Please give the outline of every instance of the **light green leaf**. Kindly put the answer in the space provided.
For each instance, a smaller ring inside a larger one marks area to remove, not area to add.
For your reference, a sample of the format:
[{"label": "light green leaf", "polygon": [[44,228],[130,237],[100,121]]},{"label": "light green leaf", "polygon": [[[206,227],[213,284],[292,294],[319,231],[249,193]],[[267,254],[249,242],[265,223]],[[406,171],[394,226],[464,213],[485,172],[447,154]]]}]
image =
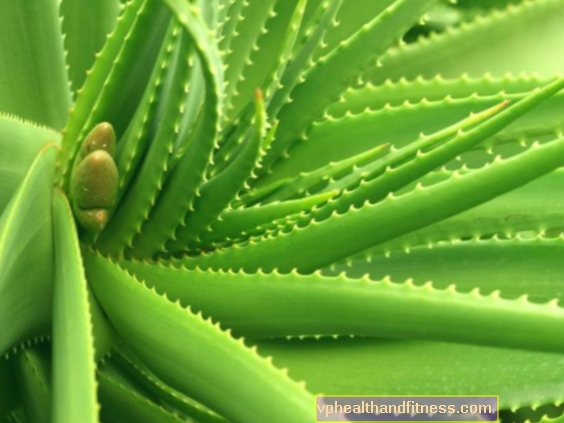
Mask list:
[{"label": "light green leaf", "polygon": [[0,156],[0,213],[2,212],[24,177],[43,144],[50,141],[56,142],[60,142],[60,134],[48,128],[38,126],[30,122],[22,120],[16,117],[0,114],[0,149],[2,153]]},{"label": "light green leaf", "polygon": [[[495,76],[502,76],[509,72],[516,74],[523,72],[536,73],[544,77],[549,77],[562,72],[564,65],[564,57],[560,54],[562,42],[564,38],[564,0],[546,0],[544,1],[525,1],[519,6],[511,7],[504,11],[493,13],[484,18],[478,18],[473,22],[420,41],[414,44],[404,45],[388,51],[381,59],[382,67],[376,67],[367,73],[367,79],[378,84],[389,78],[396,80],[402,76],[410,79],[420,76],[429,78],[439,74],[447,78],[457,77],[464,73],[474,77],[480,77],[488,71]],[[523,27],[531,30],[523,31]]]},{"label": "light green leaf", "polygon": [[14,357],[15,365],[15,371],[26,416],[30,422],[39,423],[50,423],[51,405],[51,378],[50,357],[48,345],[40,345],[36,347],[24,348]]},{"label": "light green leaf", "polygon": [[57,2],[48,0],[22,1],[0,0],[0,64],[0,84],[2,91],[0,98],[0,113],[9,113],[61,131],[67,121],[69,109],[72,103],[69,83],[67,75]]},{"label": "light green leaf", "polygon": [[259,353],[273,357],[274,364],[289,367],[289,374],[296,378],[305,379],[312,392],[325,394],[370,395],[476,395],[494,394],[499,395],[501,409],[552,402],[559,403],[563,400],[562,387],[564,355],[474,346],[403,340],[359,338],[351,339],[324,339],[259,341]]},{"label": "light green leaf", "polygon": [[54,242],[55,248],[55,269],[53,311],[53,398],[52,423],[62,423],[76,421],[87,423],[98,423],[98,406],[96,392],[94,348],[92,329],[92,320],[89,308],[87,285],[83,270],[75,224],[70,206],[62,193],[57,190],[54,195],[53,208]]},{"label": "light green leaf", "polygon": [[51,212],[52,189],[57,149],[55,144],[48,144],[41,150],[12,199],[0,217],[0,298],[0,321],[4,322],[0,337],[0,355],[16,344],[34,336],[47,334],[50,327],[52,302],[53,246]]},{"label": "light green leaf", "polygon": [[99,52],[103,46],[107,37],[112,31],[116,23],[121,7],[119,0],[61,0],[60,10],[63,18],[62,27],[65,34],[64,44],[67,51],[67,60],[69,68],[69,77],[74,91],[78,90],[83,84],[86,77],[86,73],[92,66],[95,60],[95,54]]},{"label": "light green leaf", "polygon": [[86,253],[85,260],[88,278],[98,299],[122,338],[147,366],[160,378],[172,387],[195,399],[229,420],[242,423],[262,423],[266,421],[279,423],[296,422],[311,423],[313,416],[314,399],[308,392],[245,346],[241,340],[237,340],[211,322],[153,292],[130,276],[116,265],[92,253]]}]

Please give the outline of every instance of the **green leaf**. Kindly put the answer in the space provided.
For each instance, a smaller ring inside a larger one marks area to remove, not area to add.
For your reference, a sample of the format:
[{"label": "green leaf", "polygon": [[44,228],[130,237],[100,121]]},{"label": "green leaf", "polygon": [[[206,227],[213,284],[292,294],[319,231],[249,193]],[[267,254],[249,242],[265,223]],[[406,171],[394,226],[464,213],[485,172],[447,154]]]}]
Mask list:
[{"label": "green leaf", "polygon": [[87,288],[73,215],[70,206],[62,193],[57,190],[54,195],[53,208],[54,242],[55,248],[55,268],[53,314],[53,423],[60,423],[72,421],[79,421],[87,423],[98,423],[98,406],[96,392],[94,346]]},{"label": "green leaf", "polygon": [[0,213],[2,212],[27,172],[31,164],[37,155],[42,145],[49,141],[60,142],[60,134],[49,128],[38,126],[30,122],[21,120],[16,117],[0,114],[0,149],[3,153],[0,157]]},{"label": "green leaf", "polygon": [[65,34],[64,42],[67,52],[67,61],[69,68],[69,77],[74,92],[83,85],[87,72],[94,63],[96,53],[100,51],[106,41],[106,37],[110,34],[115,26],[121,7],[119,0],[61,0],[60,11],[63,17],[62,28]]},{"label": "green leaf", "polygon": [[0,298],[0,321],[4,323],[0,336],[0,354],[4,353],[12,346],[34,336],[47,334],[50,327],[52,302],[53,246],[51,212],[52,189],[57,149],[56,144],[48,144],[42,148],[12,199],[0,217]]},{"label": "green leaf", "polygon": [[167,165],[171,156],[177,133],[177,126],[181,116],[181,110],[184,100],[184,92],[183,87],[189,72],[189,60],[191,49],[191,43],[184,34],[178,34],[180,29],[176,24],[170,28],[170,35],[173,39],[166,38],[170,43],[167,49],[170,53],[166,60],[159,64],[158,68],[164,68],[163,78],[165,82],[157,96],[164,101],[163,113],[157,121],[157,128],[151,139],[145,139],[148,143],[147,150],[122,198],[109,223],[98,242],[105,251],[122,252],[130,245],[154,205],[161,190],[169,169]]},{"label": "green leaf", "polygon": [[[518,6],[509,8],[502,12],[495,12],[484,18],[478,18],[473,22],[413,44],[404,45],[388,51],[382,58],[380,67],[376,67],[367,73],[367,79],[378,85],[388,78],[395,80],[401,77],[412,78],[419,76],[429,78],[439,74],[447,78],[457,77],[464,73],[474,77],[480,77],[488,71],[495,76],[502,76],[509,72],[516,74],[524,72],[537,73],[544,77],[550,77],[561,72],[564,65],[564,59],[561,54],[561,41],[564,34],[564,3],[560,0],[548,0],[546,1],[527,1]],[[523,28],[534,28],[534,31],[522,31]]]},{"label": "green leaf", "polygon": [[155,293],[131,277],[116,265],[91,253],[86,253],[85,258],[88,278],[98,299],[121,336],[145,364],[160,378],[172,387],[204,404],[229,420],[248,423],[277,422],[312,422],[314,399],[308,392],[245,346],[242,341],[238,341],[212,323]]},{"label": "green leaf", "polygon": [[102,408],[101,415],[104,422],[114,423],[120,423],[125,421],[143,423],[181,423],[187,421],[182,418],[165,409],[162,405],[155,404],[141,394],[114,377],[110,374],[100,372],[98,378],[100,385],[100,396]]},{"label": "green leaf", "polygon": [[171,388],[159,379],[140,361],[130,354],[126,355],[121,349],[117,349],[112,352],[112,360],[119,364],[129,375],[132,378],[145,389],[152,394],[191,418],[200,423],[226,423],[227,421],[195,401],[190,398]]},{"label": "green leaf", "polygon": [[[360,279],[349,279],[343,276],[325,277],[318,274],[309,275],[269,273],[220,272],[193,270],[163,265],[124,261],[119,263],[158,292],[165,292],[173,300],[180,300],[181,304],[220,321],[237,335],[252,338],[265,338],[308,335],[358,335],[380,337],[414,338],[557,352],[564,352],[564,344],[557,335],[559,326],[564,318],[564,309],[557,306],[556,300],[541,304],[533,304],[524,297],[514,300],[501,299],[498,292],[485,297],[475,290],[469,293],[459,293],[453,285],[445,289],[437,289],[430,283],[417,287],[410,281],[400,284],[386,279],[374,281],[366,277]],[[510,331],[513,326],[519,326],[520,331]]]},{"label": "green leaf", "polygon": [[280,122],[277,137],[265,160],[266,171],[270,168],[273,162],[280,158],[314,121],[322,116],[329,105],[337,99],[350,83],[351,78],[355,78],[368,63],[384,53],[424,12],[435,0],[398,0],[392,5],[359,30],[337,48],[317,62],[304,76],[304,81],[295,87],[291,94],[292,101],[284,106],[276,117]]},{"label": "green leaf", "polygon": [[194,46],[201,63],[206,88],[202,119],[198,122],[198,126],[194,131],[193,138],[173,168],[150,214],[133,242],[134,254],[147,255],[163,249],[167,240],[172,237],[174,230],[181,222],[187,210],[191,210],[198,189],[203,180],[219,131],[219,122],[222,108],[221,104],[223,82],[222,67],[218,50],[199,14],[199,9],[193,7],[181,0],[164,0]]},{"label": "green leaf", "polygon": [[0,98],[0,112],[13,114],[21,117],[58,130],[63,129],[68,117],[68,111],[72,104],[69,84],[67,75],[57,2],[49,0],[23,1],[0,0],[0,35],[0,84],[2,91]]},{"label": "green leaf", "polygon": [[247,244],[184,260],[188,266],[198,265],[204,268],[241,269],[252,271],[262,268],[269,270],[277,268],[284,273],[296,268],[303,272],[310,272],[378,244],[439,221],[487,201],[495,197],[520,186],[561,166],[564,153],[564,137],[553,142],[542,145],[538,144],[526,152],[506,160],[500,160],[468,175],[456,175],[451,180],[428,187],[419,186],[411,192],[397,197],[391,195],[381,202],[374,204],[367,202],[359,208],[352,207],[341,214],[334,212],[327,219],[320,222],[307,220],[305,227],[296,226],[288,228],[278,235],[256,239]]},{"label": "green leaf", "polygon": [[[104,46],[79,93],[63,134],[62,149],[57,170],[57,182],[64,190],[68,189],[71,168],[75,157],[88,132],[99,122],[110,122],[114,128],[119,140],[135,111],[123,105],[132,100],[136,106],[144,90],[138,88],[146,85],[153,67],[142,63],[148,59],[150,64],[154,62],[153,54],[157,54],[167,25],[162,23],[171,18],[159,0],[133,0],[125,8],[114,31]],[[157,42],[156,46],[145,40],[149,34],[149,40]],[[142,69],[140,76],[135,73],[138,67]]]},{"label": "green leaf", "polygon": [[[558,258],[562,256],[564,248],[564,239],[559,237],[551,239],[540,236],[534,238],[517,237],[506,239],[495,238],[484,240],[477,239],[465,241],[457,240],[440,242],[412,248],[407,251],[393,251],[387,254],[369,255],[362,259],[353,259],[344,264],[332,266],[330,271],[324,271],[323,274],[339,274],[344,271],[348,277],[359,278],[369,274],[371,278],[378,279],[388,276],[395,280],[403,280],[412,279],[417,286],[431,280],[439,290],[454,284],[459,292],[468,292],[477,287],[483,295],[488,295],[497,290],[503,298],[516,298],[525,294],[531,302],[542,303],[553,299],[564,300],[564,287],[559,276],[562,272]],[[456,266],[451,265],[456,262]]]},{"label": "green leaf", "polygon": [[17,384],[15,373],[13,370],[13,362],[14,364],[13,355],[10,359],[6,355],[0,362],[0,398],[3,398],[0,402],[0,416],[4,417],[5,416],[16,409],[21,405],[21,399],[19,393],[14,388]]},{"label": "green leaf", "polygon": [[289,374],[296,378],[305,379],[312,392],[325,394],[364,395],[421,395],[483,395],[489,393],[499,395],[501,409],[552,402],[559,403],[564,399],[561,392],[563,355],[475,346],[403,340],[359,338],[351,339],[342,338],[336,339],[325,338],[321,339],[258,341],[259,353],[273,357],[273,363],[289,367]]},{"label": "green leaf", "polygon": [[30,422],[39,423],[50,423],[50,419],[52,407],[51,402],[52,397],[51,380],[50,353],[44,344],[37,347],[23,348],[14,359],[16,362],[15,368],[26,417]]},{"label": "green leaf", "polygon": [[[500,234],[505,236],[524,231],[533,231],[537,232],[553,228],[560,228],[564,219],[564,202],[560,194],[564,181],[564,172],[559,169],[514,191],[507,193],[479,206],[437,223],[389,241],[366,251],[366,255],[384,253],[389,251],[407,249],[419,245],[425,245],[436,241],[488,236]],[[446,179],[453,177],[451,172],[446,172]],[[551,204],[551,208],[547,208],[546,204]]]}]

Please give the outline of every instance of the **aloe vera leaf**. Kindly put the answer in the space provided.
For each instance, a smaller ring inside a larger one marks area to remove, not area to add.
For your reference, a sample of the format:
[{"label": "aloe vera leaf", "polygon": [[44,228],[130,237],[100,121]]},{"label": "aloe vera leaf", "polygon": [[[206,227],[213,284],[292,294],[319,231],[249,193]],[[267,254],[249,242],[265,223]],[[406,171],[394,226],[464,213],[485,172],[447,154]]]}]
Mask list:
[{"label": "aloe vera leaf", "polygon": [[246,62],[250,57],[254,47],[268,18],[272,13],[276,0],[267,0],[258,2],[243,2],[239,17],[235,19],[236,24],[233,30],[234,34],[230,40],[229,46],[225,46],[227,53],[223,56],[225,85],[224,91],[226,112],[224,117],[227,122],[227,117],[232,118],[232,98],[237,94],[237,87],[241,79],[242,73],[246,66]]},{"label": "aloe vera leaf", "polygon": [[291,179],[280,188],[267,196],[261,199],[261,203],[268,203],[274,201],[282,201],[295,198],[302,195],[307,192],[313,192],[319,190],[315,188],[321,184],[326,186],[330,183],[332,179],[341,179],[349,172],[365,166],[375,161],[385,161],[383,157],[387,156],[390,150],[390,146],[386,144],[375,147],[367,151],[335,163],[331,163],[314,171],[307,173],[303,173],[298,176]]},{"label": "aloe vera leaf", "polygon": [[60,12],[63,17],[62,28],[65,35],[64,44],[66,51],[69,78],[73,91],[77,90],[83,85],[86,75],[86,71],[90,69],[95,59],[95,54],[100,51],[107,37],[113,30],[121,8],[119,0],[90,0],[84,1],[62,0],[60,6]]},{"label": "aloe vera leaf", "polygon": [[[283,105],[289,101],[289,96],[291,91],[299,82],[304,72],[312,65],[310,62],[315,52],[319,47],[323,40],[324,35],[334,19],[344,0],[337,0],[328,2],[319,0],[317,3],[319,3],[311,22],[304,15],[303,19],[307,24],[302,26],[305,31],[296,46],[295,51],[280,78],[279,87],[274,93],[268,107],[268,115],[275,116]],[[307,4],[305,13],[307,13],[307,8],[316,3],[310,0]]]},{"label": "aloe vera leaf", "polygon": [[240,20],[242,20],[242,12],[245,7],[245,0],[229,0],[228,4],[224,7],[224,11],[220,14],[224,16],[220,22],[221,36],[218,40],[218,48],[220,49],[222,56],[230,54],[229,50],[232,40],[238,33],[235,29]]},{"label": "aloe vera leaf", "polygon": [[[62,146],[56,180],[59,186],[66,190],[68,186],[73,160],[85,136],[94,125],[102,121],[110,122],[115,127],[118,140],[132,116],[121,116],[124,108],[115,106],[132,99],[137,102],[143,91],[139,89],[139,85],[145,86],[149,77],[151,67],[143,66],[143,73],[146,77],[142,83],[131,76],[131,64],[140,58],[153,60],[152,54],[145,54],[148,50],[152,51],[153,43],[146,43],[147,28],[160,28],[148,39],[160,43],[158,32],[166,30],[166,25],[162,25],[163,20],[169,19],[160,1],[154,0],[133,0],[125,8],[112,34],[104,46],[78,95],[63,134]],[[137,83],[136,87],[129,86],[132,81]]]},{"label": "aloe vera leaf", "polygon": [[31,164],[37,155],[42,145],[50,141],[58,143],[60,140],[60,134],[49,128],[40,126],[13,116],[0,114],[0,149],[3,153],[0,157],[0,213],[4,210],[10,199],[25,176]]},{"label": "aloe vera leaf", "polygon": [[[260,268],[271,269],[277,268],[283,272],[296,268],[303,272],[310,272],[370,247],[431,224],[478,205],[541,176],[562,165],[560,154],[564,146],[564,139],[542,145],[537,144],[527,152],[505,160],[499,160],[471,174],[458,176],[452,180],[426,188],[420,187],[409,193],[398,197],[391,196],[376,204],[367,203],[357,209],[353,207],[344,214],[335,213],[329,218],[321,222],[314,221],[305,227],[295,227],[291,232],[253,241],[246,245],[227,249],[211,254],[185,259],[187,266],[197,265],[202,267],[243,269],[250,271]],[[373,232],[366,228],[374,228]]]},{"label": "aloe vera leaf", "polygon": [[31,337],[47,333],[50,327],[51,317],[51,309],[53,262],[53,246],[51,212],[52,189],[57,149],[56,144],[48,144],[41,149],[22,182],[0,217],[0,296],[3,300],[0,304],[0,319],[11,324],[5,325],[0,336],[0,353],[4,354],[12,346]]},{"label": "aloe vera leaf", "polygon": [[318,206],[327,201],[337,193],[335,192],[329,192],[308,196],[300,199],[280,202],[273,202],[266,205],[258,205],[247,208],[242,208],[224,211],[215,222],[212,223],[209,230],[201,235],[201,240],[204,245],[208,245],[212,242],[220,242],[225,240],[234,239],[254,232],[255,228],[260,234],[262,225],[266,225],[276,220],[300,213],[309,211],[313,207]]},{"label": "aloe vera leaf", "polygon": [[188,210],[192,209],[194,200],[198,187],[204,179],[204,175],[212,153],[219,129],[223,80],[222,75],[222,67],[217,49],[204,24],[188,3],[178,0],[164,0],[184,30],[189,39],[192,39],[195,50],[202,64],[206,88],[206,95],[203,112],[203,118],[200,122],[192,142],[188,146],[182,156],[171,171],[155,204],[139,232],[144,234],[133,239],[133,249],[140,254],[151,254],[163,248],[166,242],[172,235],[174,230]]},{"label": "aloe vera leaf", "polygon": [[348,84],[351,77],[355,77],[369,61],[381,55],[434,1],[430,0],[399,0],[363,27],[329,54],[318,61],[316,65],[304,75],[304,81],[292,90],[291,97],[293,101],[285,105],[280,111],[276,117],[281,123],[278,131],[276,140],[265,159],[265,172],[272,165],[311,124],[315,120],[321,117],[329,105],[338,97]]},{"label": "aloe vera leaf", "polygon": [[[153,137],[158,120],[158,110],[162,112],[158,107],[158,100],[162,94],[165,71],[169,66],[153,66],[151,76],[135,114],[126,131],[117,145],[115,160],[120,180],[118,195],[118,202],[134,175]],[[170,22],[158,56],[155,62],[160,64],[169,63],[173,44],[176,37],[174,33],[175,24]]]},{"label": "aloe vera leaf", "polygon": [[[295,36],[299,30],[304,7],[306,2],[302,0],[287,0],[275,2],[250,52],[246,66],[242,69],[236,86],[236,90],[230,98],[229,109],[225,117],[228,121],[239,115],[249,103],[253,93],[257,87],[263,87],[267,103],[272,93],[266,87],[271,84],[272,76],[276,69],[286,65],[288,57],[293,49]],[[283,52],[285,44],[289,45],[289,51]],[[302,12],[296,15],[297,10]],[[250,5],[246,7],[258,7]]]},{"label": "aloe vera leaf", "polygon": [[[508,235],[528,230],[537,231],[562,227],[564,221],[563,202],[560,196],[561,187],[564,182],[564,175],[561,170],[557,170],[526,185],[458,215],[376,246],[360,254],[379,254],[394,250],[401,250],[419,245],[424,245],[438,241],[465,238],[488,236],[496,234]],[[548,210],[544,205],[549,203],[552,205]],[[448,172],[447,180],[452,174]]]},{"label": "aloe vera leaf", "polygon": [[39,345],[38,347],[24,348],[18,353],[14,359],[15,363],[14,369],[18,382],[20,394],[21,395],[26,417],[31,421],[41,423],[49,423],[52,409],[52,397],[51,380],[50,355],[43,345]]},{"label": "aloe vera leaf", "polygon": [[[158,121],[158,127],[136,172],[135,177],[129,185],[104,232],[99,238],[97,242],[101,249],[107,252],[116,253],[121,253],[130,245],[153,206],[165,180],[168,169],[167,164],[173,151],[184,98],[183,88],[185,79],[189,72],[188,59],[191,46],[186,37],[181,34],[173,41],[171,57],[160,66],[166,67],[163,78],[171,81],[164,84],[163,88],[171,91],[167,104],[161,117]],[[171,31],[180,31],[177,26]]]},{"label": "aloe vera leaf", "polygon": [[[561,71],[564,65],[564,59],[559,55],[561,38],[564,34],[564,3],[560,0],[522,2],[519,6],[508,7],[505,11],[492,13],[487,17],[478,18],[474,21],[412,45],[405,45],[388,51],[381,59],[382,66],[367,72],[366,78],[377,84],[387,78],[396,79],[400,76],[410,78],[418,76],[429,77],[439,74],[447,78],[456,77],[463,73],[467,73],[471,76],[481,76],[487,71],[498,77],[507,73],[535,72],[542,76],[550,77]],[[520,31],[524,27],[537,29],[531,33]],[[527,52],[526,56],[522,54],[524,48]]]},{"label": "aloe vera leaf", "polygon": [[264,105],[261,91],[257,91],[256,96],[255,127],[243,148],[232,163],[220,173],[211,179],[203,183],[195,200],[193,210],[186,215],[182,223],[176,230],[175,238],[178,242],[173,241],[168,243],[166,251],[174,251],[185,245],[192,246],[201,233],[206,230],[209,226],[236,196],[239,191],[243,188],[245,181],[249,178],[259,156],[264,135],[263,128],[265,124]]},{"label": "aloe vera leaf", "polygon": [[[88,278],[96,295],[118,332],[136,354],[156,375],[173,388],[193,398],[229,420],[245,422],[310,422],[313,415],[313,397],[302,387],[246,347],[241,340],[236,340],[211,322],[153,292],[113,264],[93,254],[86,254],[85,259]],[[253,398],[257,401],[247,402],[247,398]],[[241,408],[241,401],[248,405]]]},{"label": "aloe vera leaf", "polygon": [[68,110],[71,106],[71,94],[67,75],[57,1],[14,2],[9,0],[1,0],[0,7],[2,14],[0,20],[0,61],[2,65],[0,71],[0,84],[2,88],[2,95],[0,99],[0,112],[13,114],[21,117],[58,130],[63,129],[68,117]]},{"label": "aloe vera leaf", "polygon": [[320,49],[315,53],[314,62],[339,47],[341,42],[351,37],[365,25],[370,23],[373,18],[385,12],[389,7],[393,7],[397,0],[385,0],[367,3],[362,0],[346,0],[340,7],[334,22],[328,29],[323,38],[323,42]]},{"label": "aloe vera leaf", "polygon": [[21,399],[19,394],[14,387],[17,386],[17,382],[13,368],[13,360],[5,356],[4,359],[0,360],[0,393],[2,400],[0,403],[0,416],[5,416],[7,415],[21,406]]},{"label": "aloe vera leaf", "polygon": [[[430,102],[426,101],[413,105],[406,105],[395,107],[388,107],[375,111],[365,111],[358,115],[347,115],[339,119],[330,119],[313,125],[305,140],[294,145],[289,154],[289,159],[279,161],[273,168],[273,173],[265,176],[255,185],[260,187],[286,177],[313,170],[326,164],[326,161],[338,161],[383,143],[390,143],[395,147],[402,147],[417,139],[421,133],[432,134],[465,118],[471,113],[477,113],[509,100],[513,104],[526,97],[526,94],[515,94],[507,95],[500,93],[496,95],[484,97],[471,97],[463,99],[446,99]],[[514,134],[518,136],[524,133],[532,132],[541,134],[552,133],[553,126],[562,126],[563,120],[560,110],[564,104],[564,95],[557,94],[512,123],[495,136],[500,137],[508,137]],[[320,148],[325,152],[322,159],[318,153]]]},{"label": "aloe vera leaf", "polygon": [[539,86],[543,86],[550,82],[550,78],[541,78],[534,74],[527,74],[513,75],[508,73],[500,77],[494,77],[488,74],[477,78],[471,78],[467,75],[462,75],[457,78],[448,79],[438,75],[428,79],[421,77],[409,80],[403,77],[395,83],[388,79],[384,83],[377,85],[369,83],[359,88],[353,87],[344,92],[339,100],[330,106],[327,113],[334,118],[340,118],[349,113],[354,115],[362,112],[367,109],[374,110],[382,109],[388,105],[395,107],[407,104],[419,103],[424,99],[432,102],[449,98],[457,99],[469,97],[473,95],[484,97],[498,94],[502,91],[507,94],[518,94],[530,92]]},{"label": "aloe vera leaf", "polygon": [[98,376],[101,405],[101,416],[105,422],[114,422],[133,421],[141,423],[151,423],[155,422],[170,423],[178,423],[185,422],[184,419],[167,410],[162,406],[151,401],[140,393],[116,379],[113,375],[100,372]]},{"label": "aloe vera leaf", "polygon": [[[318,274],[310,275],[267,273],[260,272],[250,275],[240,272],[189,270],[173,266],[121,261],[121,265],[158,292],[165,292],[173,300],[180,300],[181,304],[220,321],[237,335],[252,338],[265,338],[308,335],[358,335],[382,337],[413,338],[556,352],[561,352],[564,346],[557,334],[564,312],[554,301],[544,304],[533,304],[524,297],[514,300],[501,299],[498,292],[483,297],[477,290],[467,293],[459,293],[453,285],[446,289],[436,289],[430,284],[416,286],[410,281],[400,284],[388,280],[350,279],[343,276],[325,277]],[[518,324],[520,331],[508,330]]]},{"label": "aloe vera leaf", "polygon": [[53,423],[77,421],[98,423],[97,385],[95,379],[94,340],[92,330],[92,322],[87,287],[73,215],[70,206],[62,193],[55,191],[53,203],[53,222],[54,228],[55,262],[53,312],[53,390],[52,419]]},{"label": "aloe vera leaf", "polygon": [[[407,252],[400,250],[386,254],[370,255],[363,259],[356,259],[344,264],[334,265],[323,274],[339,274],[344,271],[348,277],[357,278],[367,275],[374,279],[379,279],[389,275],[393,280],[412,279],[417,286],[431,280],[434,286],[441,289],[454,283],[460,292],[468,292],[475,288],[479,288],[481,293],[488,295],[495,290],[499,291],[502,298],[515,298],[526,294],[530,301],[540,303],[555,299],[562,301],[563,286],[559,279],[560,267],[555,261],[561,255],[564,248],[564,239],[560,238],[547,239],[540,236],[535,238],[526,238],[516,237],[508,239],[493,238],[485,240],[445,241],[412,248]],[[503,272],[498,271],[503,268]]]},{"label": "aloe vera leaf", "polygon": [[112,352],[112,359],[128,372],[130,376],[150,392],[186,415],[201,423],[226,423],[226,420],[200,404],[166,385],[151,372],[142,362],[118,349]]},{"label": "aloe vera leaf", "polygon": [[[233,160],[234,155],[247,135],[251,119],[254,114],[251,105],[247,100],[250,96],[250,92],[257,87],[262,87],[266,106],[270,103],[271,98],[278,90],[281,84],[280,80],[288,64],[292,59],[307,0],[293,0],[286,2],[278,2],[273,12],[273,16],[267,21],[264,34],[257,41],[257,49],[255,53],[259,55],[258,59],[252,56],[249,60],[252,65],[249,69],[253,70],[254,75],[241,75],[240,85],[245,85],[237,89],[237,94],[233,100],[244,98],[241,114],[232,125],[233,129],[228,129],[229,136],[220,143],[220,148],[214,156],[214,167],[211,175],[217,173]],[[260,60],[268,60],[268,63],[262,64],[255,61]],[[276,131],[279,121],[275,121]],[[282,6],[282,11],[278,10]],[[261,163],[263,158],[261,153]]]},{"label": "aloe vera leaf", "polygon": [[273,357],[273,363],[288,367],[290,376],[306,380],[311,390],[316,393],[335,394],[404,395],[406,391],[414,395],[483,395],[487,392],[495,392],[499,397],[500,410],[523,405],[541,404],[547,402],[558,402],[562,400],[560,371],[564,355],[487,347],[407,340],[358,338],[348,339],[343,337],[338,339],[325,338],[321,339],[258,341],[259,353]]},{"label": "aloe vera leaf", "polygon": [[[369,181],[366,185],[350,193],[350,198],[345,203],[358,205],[367,200],[374,202],[386,197],[390,192],[394,192],[408,183],[424,175],[448,161],[503,129],[509,123],[525,113],[545,99],[561,89],[562,81],[558,79],[541,90],[539,89],[514,105],[500,112],[494,117],[484,122],[482,121],[508,104],[503,102],[498,106],[470,118],[461,124],[461,128],[453,138],[445,143],[425,153],[423,149],[419,149],[417,156],[411,161],[394,167],[395,163],[388,161],[392,167],[386,172],[381,168],[375,171],[382,175],[371,181],[369,180],[375,176],[369,173],[365,180]],[[448,128],[428,138],[432,139],[441,136],[443,132],[449,133]],[[475,127],[465,131],[465,123],[469,124],[476,123]],[[409,146],[397,151],[398,155],[404,150],[409,151]],[[334,184],[329,184],[328,189],[335,189]],[[413,143],[411,147],[418,147],[417,143]],[[387,157],[382,160],[386,162]],[[388,157],[393,157],[392,153]]]}]

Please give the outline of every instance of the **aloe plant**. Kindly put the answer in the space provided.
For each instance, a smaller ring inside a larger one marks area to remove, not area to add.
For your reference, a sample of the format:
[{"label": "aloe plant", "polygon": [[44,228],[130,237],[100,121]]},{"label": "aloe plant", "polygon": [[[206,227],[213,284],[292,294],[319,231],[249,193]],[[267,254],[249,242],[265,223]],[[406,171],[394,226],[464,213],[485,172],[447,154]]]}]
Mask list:
[{"label": "aloe plant", "polygon": [[563,420],[564,348],[561,270],[563,214],[564,113],[563,77],[564,0],[465,2],[458,6],[432,0],[131,0],[0,0],[0,355],[0,420],[8,422],[312,422],[315,394],[498,394],[504,421]]}]

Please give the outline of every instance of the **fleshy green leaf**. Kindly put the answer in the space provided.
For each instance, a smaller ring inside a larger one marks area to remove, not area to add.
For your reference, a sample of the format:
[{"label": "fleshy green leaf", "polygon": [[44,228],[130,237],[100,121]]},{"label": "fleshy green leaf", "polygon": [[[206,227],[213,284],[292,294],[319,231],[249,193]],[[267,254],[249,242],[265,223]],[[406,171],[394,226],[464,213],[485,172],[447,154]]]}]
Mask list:
[{"label": "fleshy green leaf", "polygon": [[[564,3],[560,0],[548,0],[546,1],[524,1],[521,5],[509,8],[502,12],[495,12],[484,18],[478,18],[474,21],[417,43],[402,46],[388,51],[382,58],[380,67],[376,67],[368,73],[367,78],[375,83],[380,83],[387,78],[396,80],[400,77],[413,78],[419,76],[430,78],[438,74],[448,78],[457,77],[465,73],[477,78],[490,71],[494,76],[501,76],[509,72],[516,74],[523,72],[533,72],[549,77],[562,71],[564,59],[560,53],[561,41],[564,34]],[[534,28],[534,31],[522,31],[523,28]]]},{"label": "fleshy green leaf", "polygon": [[[314,399],[308,392],[245,346],[241,340],[237,341],[212,323],[153,292],[113,264],[88,252],[85,257],[88,278],[97,297],[120,335],[147,366],[160,378],[172,387],[190,396],[230,420],[243,423],[261,422],[312,422]],[[249,403],[248,398],[255,399]]]},{"label": "fleshy green leaf", "polygon": [[69,69],[69,77],[74,91],[78,90],[83,84],[86,77],[86,73],[91,67],[95,59],[95,54],[99,52],[103,46],[108,35],[112,32],[121,8],[119,0],[62,0],[60,8],[63,17],[62,28],[65,34],[64,42],[67,52],[67,58]]},{"label": "fleshy green leaf", "polygon": [[18,343],[34,336],[46,334],[50,327],[51,317],[51,310],[53,262],[53,247],[51,209],[52,188],[57,150],[56,145],[50,144],[42,148],[16,192],[0,217],[0,298],[0,321],[5,322],[0,335],[0,353],[5,353],[7,349]]},{"label": "fleshy green leaf", "polygon": [[71,94],[67,75],[57,1],[47,0],[24,1],[0,0],[0,64],[0,84],[2,91],[0,98],[0,113],[10,113],[46,126],[59,130],[63,128],[68,118],[68,111],[71,106]]},{"label": "fleshy green leaf", "polygon": [[260,341],[259,353],[273,357],[274,364],[289,367],[289,374],[296,378],[305,379],[313,392],[326,394],[365,395],[422,395],[482,395],[493,392],[500,397],[500,408],[505,409],[526,405],[542,404],[549,402],[560,403],[564,398],[561,392],[563,355],[475,346],[401,340],[360,338],[352,339],[324,339]]},{"label": "fleshy green leaf", "polygon": [[72,421],[79,421],[87,423],[98,423],[98,406],[96,394],[94,344],[86,280],[84,274],[76,230],[71,208],[63,194],[56,190],[54,197],[53,213],[55,256],[55,278],[54,282],[53,317],[53,423],[60,423]]},{"label": "fleshy green leaf", "polygon": [[0,212],[4,209],[27,172],[31,164],[37,155],[42,145],[49,141],[60,142],[60,134],[48,128],[38,126],[30,122],[21,120],[15,117],[4,115],[0,115],[0,149],[2,153],[0,156]]}]

